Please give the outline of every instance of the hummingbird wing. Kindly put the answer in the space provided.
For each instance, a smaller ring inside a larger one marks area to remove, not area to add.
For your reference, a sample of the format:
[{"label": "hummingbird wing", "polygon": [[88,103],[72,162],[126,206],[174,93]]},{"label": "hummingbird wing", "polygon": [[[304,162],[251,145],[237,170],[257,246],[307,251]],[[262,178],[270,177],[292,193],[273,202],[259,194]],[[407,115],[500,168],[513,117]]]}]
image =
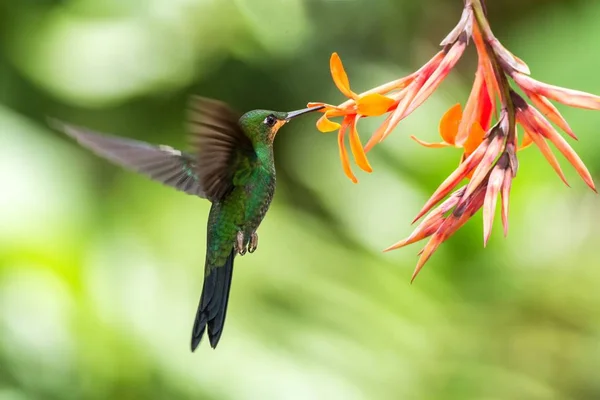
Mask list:
[{"label": "hummingbird wing", "polygon": [[238,122],[240,115],[234,111],[226,104],[222,102],[193,95],[189,103],[188,110],[188,123],[191,134],[191,143],[197,153],[197,173],[207,198],[212,201],[220,199],[233,188],[233,176],[243,161],[253,158],[255,154],[251,141],[245,134]]},{"label": "hummingbird wing", "polygon": [[142,174],[180,191],[203,198],[206,197],[203,187],[197,174],[197,161],[193,155],[184,153],[168,146],[151,144],[131,139],[100,134],[87,129],[73,126],[52,119],[51,125],[75,139],[81,145],[87,148],[97,155],[125,168]]}]

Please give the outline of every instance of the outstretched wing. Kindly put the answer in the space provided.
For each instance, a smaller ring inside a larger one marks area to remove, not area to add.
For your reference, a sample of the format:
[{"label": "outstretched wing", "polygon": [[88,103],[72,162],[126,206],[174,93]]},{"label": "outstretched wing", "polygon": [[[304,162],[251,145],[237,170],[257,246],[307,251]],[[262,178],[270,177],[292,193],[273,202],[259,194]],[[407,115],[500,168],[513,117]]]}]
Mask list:
[{"label": "outstretched wing", "polygon": [[229,106],[222,102],[193,95],[189,103],[188,110],[188,122],[191,135],[191,144],[195,148],[197,156],[197,172],[207,198],[213,201],[222,198],[233,186],[233,177],[237,169],[241,167],[243,162],[249,160],[255,155],[251,141],[244,133],[238,122],[240,117]]},{"label": "outstretched wing", "polygon": [[198,173],[198,163],[193,155],[183,153],[170,147],[162,145],[155,145],[131,139],[100,134],[87,129],[73,126],[52,119],[51,125],[77,140],[80,145],[87,148],[96,154],[124,168],[138,172],[164,184],[183,192],[203,198],[207,197]]}]

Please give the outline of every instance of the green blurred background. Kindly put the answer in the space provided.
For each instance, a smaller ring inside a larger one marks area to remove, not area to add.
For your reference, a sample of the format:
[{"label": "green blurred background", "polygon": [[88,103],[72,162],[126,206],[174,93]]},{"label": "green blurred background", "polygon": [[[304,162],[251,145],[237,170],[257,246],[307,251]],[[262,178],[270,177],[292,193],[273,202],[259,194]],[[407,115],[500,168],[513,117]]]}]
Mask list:
[{"label": "green blurred background", "polygon": [[[412,286],[409,282],[420,244],[384,255],[380,250],[411,233],[410,221],[436,187],[458,163],[460,151],[423,149],[409,139],[410,134],[436,141],[438,119],[451,104],[466,101],[476,62],[472,47],[444,85],[385,142],[370,153],[374,174],[359,173],[360,185],[353,185],[340,170],[335,134],[318,134],[311,115],[285,127],[275,144],[279,187],[271,210],[261,227],[259,252],[237,260],[225,333],[216,352],[204,343],[194,355],[189,352],[190,331],[201,288],[208,203],[174,191],[110,165],[47,127],[46,115],[110,133],[181,147],[185,144],[184,103],[191,92],[228,101],[238,109],[268,108],[286,111],[303,107],[309,101],[342,102],[327,69],[330,52],[339,52],[357,92],[415,70],[437,51],[437,44],[460,18],[462,0],[0,0],[0,400],[67,399],[586,399],[600,399],[600,200],[559,157],[573,188],[567,189],[534,147],[520,153],[521,168],[512,190],[510,235],[504,240],[498,219],[488,248],[483,249],[481,213],[441,247]],[[529,64],[534,76],[543,81],[600,94],[600,1],[494,0],[488,4],[493,30],[505,45]],[[560,107],[581,139],[573,145],[600,184],[600,113]],[[378,121],[362,121],[360,129],[365,140]]]}]

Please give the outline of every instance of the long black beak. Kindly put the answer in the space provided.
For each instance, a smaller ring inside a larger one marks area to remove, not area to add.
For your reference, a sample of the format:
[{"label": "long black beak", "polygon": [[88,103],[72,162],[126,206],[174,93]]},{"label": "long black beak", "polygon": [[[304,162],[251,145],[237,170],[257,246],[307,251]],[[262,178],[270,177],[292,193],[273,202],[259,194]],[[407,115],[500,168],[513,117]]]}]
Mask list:
[{"label": "long black beak", "polygon": [[320,110],[321,109],[325,107],[323,106],[317,106],[315,107],[307,108],[299,110],[288,112],[286,116],[285,120],[288,121],[294,118],[307,113]]}]

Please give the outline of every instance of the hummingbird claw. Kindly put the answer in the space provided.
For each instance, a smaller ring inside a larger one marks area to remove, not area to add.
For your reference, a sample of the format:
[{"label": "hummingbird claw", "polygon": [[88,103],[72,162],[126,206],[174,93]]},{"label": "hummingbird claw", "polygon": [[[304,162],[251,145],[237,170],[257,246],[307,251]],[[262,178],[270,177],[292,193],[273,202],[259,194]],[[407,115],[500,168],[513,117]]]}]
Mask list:
[{"label": "hummingbird claw", "polygon": [[244,241],[244,234],[241,230],[237,233],[236,240],[235,250],[242,256],[246,254],[246,249]]},{"label": "hummingbird claw", "polygon": [[258,236],[256,232],[252,233],[250,242],[248,248],[248,252],[251,253],[255,252],[258,246]]}]

